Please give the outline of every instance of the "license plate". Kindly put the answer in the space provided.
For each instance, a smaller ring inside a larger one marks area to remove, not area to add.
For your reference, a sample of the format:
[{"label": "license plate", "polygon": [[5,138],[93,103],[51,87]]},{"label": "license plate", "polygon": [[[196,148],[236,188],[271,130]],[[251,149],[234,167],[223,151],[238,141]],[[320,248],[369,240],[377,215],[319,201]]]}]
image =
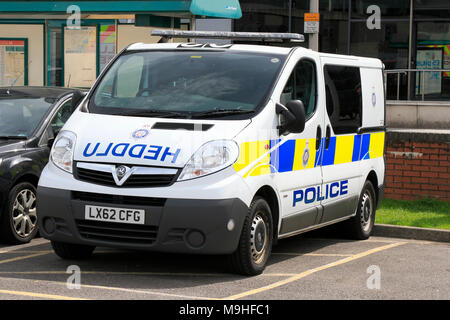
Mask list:
[{"label": "license plate", "polygon": [[112,207],[97,206],[85,205],[85,220],[91,220],[102,221],[123,223],[138,224],[145,224],[145,210],[137,209],[118,208]]}]

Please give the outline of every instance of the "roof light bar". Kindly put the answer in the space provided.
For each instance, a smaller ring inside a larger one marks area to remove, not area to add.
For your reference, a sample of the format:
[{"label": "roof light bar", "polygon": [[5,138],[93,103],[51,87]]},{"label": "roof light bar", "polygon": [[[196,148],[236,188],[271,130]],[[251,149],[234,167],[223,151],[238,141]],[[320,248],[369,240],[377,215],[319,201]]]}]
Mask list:
[{"label": "roof light bar", "polygon": [[303,42],[305,37],[301,34],[295,33],[270,33],[248,32],[228,32],[206,31],[193,31],[171,30],[153,30],[151,34],[153,36],[160,36],[161,38],[159,42],[162,43],[167,42],[168,39],[173,38],[198,38],[221,39],[237,40],[260,41],[280,41]]}]

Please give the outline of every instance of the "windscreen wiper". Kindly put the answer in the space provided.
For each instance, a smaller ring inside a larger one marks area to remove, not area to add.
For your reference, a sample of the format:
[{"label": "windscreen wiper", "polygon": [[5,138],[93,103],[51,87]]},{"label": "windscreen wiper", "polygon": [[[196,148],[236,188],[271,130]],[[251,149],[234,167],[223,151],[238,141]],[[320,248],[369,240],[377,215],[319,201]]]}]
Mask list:
[{"label": "windscreen wiper", "polygon": [[129,116],[137,116],[135,117],[143,116],[141,117],[153,116],[162,118],[169,117],[183,117],[183,118],[187,117],[187,115],[183,113],[174,111],[156,110],[140,110],[138,111],[124,112],[118,113],[118,115]]},{"label": "windscreen wiper", "polygon": [[253,110],[232,109],[212,109],[214,110],[209,110],[207,111],[194,113],[192,114],[192,118],[203,118],[219,116],[224,116],[240,114],[251,114],[256,112]]},{"label": "windscreen wiper", "polygon": [[8,136],[0,136],[0,139],[14,139],[21,140],[25,140],[28,138],[25,136],[16,136],[10,135]]}]

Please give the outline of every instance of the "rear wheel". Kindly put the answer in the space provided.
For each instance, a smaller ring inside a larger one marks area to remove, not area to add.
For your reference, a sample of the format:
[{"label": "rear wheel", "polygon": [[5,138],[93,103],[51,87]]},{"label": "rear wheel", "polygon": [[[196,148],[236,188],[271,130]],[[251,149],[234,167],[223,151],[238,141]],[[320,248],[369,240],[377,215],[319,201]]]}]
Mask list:
[{"label": "rear wheel", "polygon": [[73,260],[74,259],[85,259],[89,258],[92,254],[95,248],[95,246],[84,245],[59,242],[55,241],[51,241],[51,244],[56,254],[63,259]]},{"label": "rear wheel", "polygon": [[357,211],[356,215],[354,217],[347,221],[347,226],[349,230],[351,237],[356,239],[363,240],[369,238],[372,233],[375,219],[376,201],[376,197],[375,190],[372,183],[368,179],[365,183],[359,199]]},{"label": "rear wheel", "polygon": [[9,193],[8,202],[2,216],[0,230],[0,236],[9,243],[18,244],[28,243],[32,239],[34,238],[38,230],[37,223],[36,200],[36,188],[30,183],[26,182],[22,182],[13,187]]},{"label": "rear wheel", "polygon": [[256,275],[261,273],[265,270],[266,263],[271,252],[273,237],[273,225],[271,211],[267,202],[262,197],[256,197],[249,208],[249,212],[245,220],[238,247],[234,253],[230,256],[230,260],[233,271],[245,275]]}]

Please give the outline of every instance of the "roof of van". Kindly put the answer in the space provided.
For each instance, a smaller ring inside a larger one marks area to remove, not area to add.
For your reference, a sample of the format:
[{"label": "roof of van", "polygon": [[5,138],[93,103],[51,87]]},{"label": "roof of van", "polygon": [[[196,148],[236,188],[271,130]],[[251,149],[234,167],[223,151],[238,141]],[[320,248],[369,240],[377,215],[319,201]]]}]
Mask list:
[{"label": "roof of van", "polygon": [[[227,50],[236,51],[243,51],[259,53],[270,53],[274,54],[287,55],[294,50],[304,50],[305,54],[318,55],[322,60],[326,60],[326,63],[333,64],[333,63],[340,64],[348,64],[358,66],[363,66],[375,68],[383,68],[383,64],[380,59],[355,56],[324,53],[318,52],[301,47],[283,47],[263,45],[234,44],[223,47]],[[198,47],[190,46],[188,48],[187,43],[155,43],[151,44],[135,43],[129,46],[126,50],[173,50],[179,48],[185,49],[189,48],[197,50],[211,50],[212,47],[207,45]]]}]

